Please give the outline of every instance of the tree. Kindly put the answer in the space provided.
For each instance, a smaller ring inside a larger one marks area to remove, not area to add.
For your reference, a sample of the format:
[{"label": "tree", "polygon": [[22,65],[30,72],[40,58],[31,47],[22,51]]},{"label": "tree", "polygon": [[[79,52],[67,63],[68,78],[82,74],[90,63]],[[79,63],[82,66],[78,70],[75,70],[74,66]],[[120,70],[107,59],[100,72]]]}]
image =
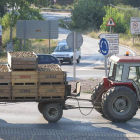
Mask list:
[{"label": "tree", "polygon": [[[29,20],[33,19],[38,20],[43,20],[43,18],[41,14],[40,13],[39,8],[43,6],[46,6],[47,5],[47,1],[45,0],[0,0],[0,5],[5,6],[12,9],[10,15],[11,22],[10,27],[11,28],[10,35],[10,41],[12,41],[12,28],[15,24],[17,20]],[[32,8],[31,5],[34,4],[36,6],[38,6],[38,8]]]},{"label": "tree", "polygon": [[5,10],[4,6],[1,6],[0,4],[0,17],[1,17],[5,14]]},{"label": "tree", "polygon": [[125,18],[124,13],[121,13],[118,11],[119,10],[111,7],[109,8],[107,5],[106,10],[106,14],[104,18],[103,19],[103,23],[100,27],[101,29],[109,32],[109,26],[106,26],[107,23],[110,18],[111,16],[116,24],[116,26],[112,27],[112,32],[117,33],[125,33],[127,28]]},{"label": "tree", "polygon": [[135,7],[139,7],[140,5],[140,1],[138,0],[103,0],[101,1],[105,4],[103,5],[107,5],[106,6],[110,4],[117,5],[119,4],[128,5]]},{"label": "tree", "polygon": [[73,22],[73,27],[75,28],[86,29],[90,27],[99,28],[102,23],[103,16],[105,15],[104,7],[103,2],[102,4],[100,0],[79,0],[78,2],[74,4],[74,8],[71,13]]}]

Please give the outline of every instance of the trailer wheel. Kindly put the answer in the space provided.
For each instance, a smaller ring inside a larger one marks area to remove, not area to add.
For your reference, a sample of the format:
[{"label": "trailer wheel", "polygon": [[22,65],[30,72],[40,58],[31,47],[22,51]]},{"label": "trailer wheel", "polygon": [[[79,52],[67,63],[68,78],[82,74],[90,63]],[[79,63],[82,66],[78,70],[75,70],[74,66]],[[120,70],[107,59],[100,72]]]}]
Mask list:
[{"label": "trailer wheel", "polygon": [[129,88],[124,86],[117,86],[112,88],[105,93],[103,98],[102,103],[103,110],[106,116],[108,116],[109,120],[113,121],[114,122],[125,122],[133,118],[133,117],[136,113],[138,109],[138,100],[136,96],[136,93]]},{"label": "trailer wheel", "polygon": [[45,105],[42,112],[45,119],[50,122],[56,122],[61,119],[61,118],[63,114],[63,112],[62,107],[58,104],[52,104],[54,103]]},{"label": "trailer wheel", "polygon": [[42,114],[43,108],[44,107],[46,103],[44,102],[39,102],[38,105],[38,109],[41,114]]},{"label": "trailer wheel", "polygon": [[[101,93],[105,88],[103,82],[100,82],[99,85],[95,86],[95,87],[92,92],[91,98],[92,100],[92,104],[96,106],[96,102],[102,102],[102,95],[100,95],[100,91]],[[95,108],[96,111],[103,115],[104,115],[104,112],[103,112],[101,104],[97,105],[101,108]]]}]

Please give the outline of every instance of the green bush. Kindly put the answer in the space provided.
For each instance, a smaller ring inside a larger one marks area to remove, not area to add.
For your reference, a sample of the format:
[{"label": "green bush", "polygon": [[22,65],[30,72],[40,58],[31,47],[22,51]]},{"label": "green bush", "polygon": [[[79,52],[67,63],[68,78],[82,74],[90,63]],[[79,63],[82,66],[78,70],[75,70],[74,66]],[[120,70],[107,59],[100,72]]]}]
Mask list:
[{"label": "green bush", "polygon": [[103,24],[100,26],[101,30],[104,30],[109,32],[110,28],[109,26],[106,26],[107,23],[110,18],[111,17],[112,17],[114,21],[116,24],[117,25],[112,27],[112,32],[119,33],[125,33],[127,29],[125,18],[124,13],[121,13],[117,10],[119,9],[113,8],[110,7],[110,9],[107,5],[106,10],[106,14],[104,18],[103,19]]},{"label": "green bush", "polygon": [[8,12],[1,18],[0,19],[0,24],[1,24],[3,29],[8,29],[6,28],[10,27],[11,21],[10,14]]},{"label": "green bush", "polygon": [[105,15],[104,5],[98,0],[79,0],[78,2],[74,4],[74,8],[71,13],[73,22],[72,27],[73,25],[73,28],[81,29],[85,29],[93,27],[95,28],[99,28],[102,23],[102,20]]}]

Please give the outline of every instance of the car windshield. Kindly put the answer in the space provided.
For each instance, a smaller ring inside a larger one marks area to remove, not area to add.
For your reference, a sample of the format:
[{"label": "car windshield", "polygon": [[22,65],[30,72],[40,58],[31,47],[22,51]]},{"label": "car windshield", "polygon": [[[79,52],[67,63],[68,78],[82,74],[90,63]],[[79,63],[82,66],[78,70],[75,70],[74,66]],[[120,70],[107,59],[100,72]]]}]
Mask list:
[{"label": "car windshield", "polygon": [[55,52],[73,52],[73,49],[66,45],[58,45],[54,51]]}]

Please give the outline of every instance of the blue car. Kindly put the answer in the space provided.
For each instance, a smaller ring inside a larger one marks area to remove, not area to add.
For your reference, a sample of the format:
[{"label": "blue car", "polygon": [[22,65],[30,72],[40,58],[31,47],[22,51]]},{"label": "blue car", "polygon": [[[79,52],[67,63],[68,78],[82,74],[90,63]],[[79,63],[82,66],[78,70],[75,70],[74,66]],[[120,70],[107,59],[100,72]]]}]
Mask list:
[{"label": "blue car", "polygon": [[38,58],[38,64],[59,64],[57,65],[61,66],[61,64],[59,60],[53,56],[48,54],[37,54]]}]

